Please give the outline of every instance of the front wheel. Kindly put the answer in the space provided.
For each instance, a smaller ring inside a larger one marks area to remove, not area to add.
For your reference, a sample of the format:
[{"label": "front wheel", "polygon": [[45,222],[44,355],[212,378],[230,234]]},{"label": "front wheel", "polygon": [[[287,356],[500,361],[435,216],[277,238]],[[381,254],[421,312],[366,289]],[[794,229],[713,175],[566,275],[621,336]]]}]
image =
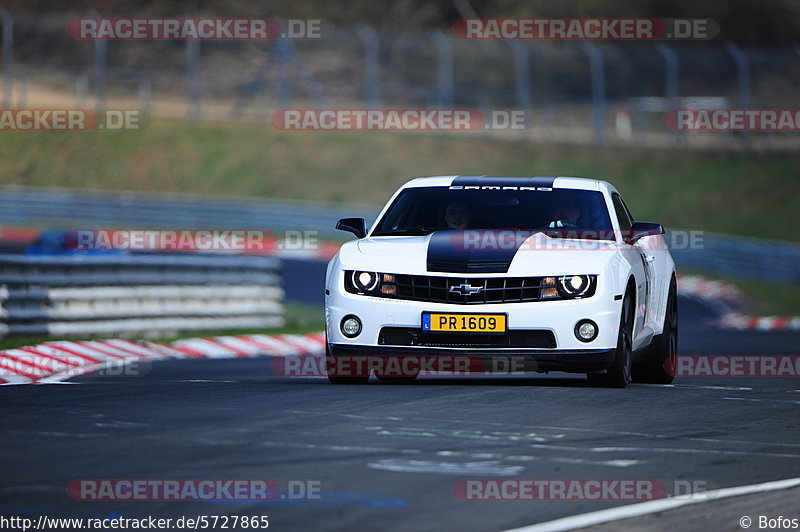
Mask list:
[{"label": "front wheel", "polygon": [[364,372],[365,365],[352,364],[346,365],[340,364],[336,357],[332,355],[326,338],[326,362],[325,366],[328,379],[331,384],[364,384],[368,382],[370,374],[369,370]]},{"label": "front wheel", "polygon": [[414,381],[418,376],[420,371],[419,367],[412,367],[408,368],[404,368],[397,370],[392,370],[382,371],[376,369],[374,373],[379,381],[395,383],[408,383]]},{"label": "front wheel", "polygon": [[588,373],[587,377],[590,384],[599,386],[615,388],[625,388],[631,381],[632,347],[632,343],[634,316],[633,302],[629,290],[623,299],[615,358],[612,366],[604,373]]},{"label": "front wheel", "polygon": [[397,383],[407,383],[412,382],[418,377],[418,372],[405,375],[387,375],[376,373],[377,380],[384,382]]},{"label": "front wheel", "polygon": [[636,382],[655,384],[669,384],[673,382],[676,373],[677,361],[678,319],[677,300],[677,290],[675,278],[673,278],[670,285],[663,330],[662,334],[655,338],[643,363],[633,366],[633,377]]}]

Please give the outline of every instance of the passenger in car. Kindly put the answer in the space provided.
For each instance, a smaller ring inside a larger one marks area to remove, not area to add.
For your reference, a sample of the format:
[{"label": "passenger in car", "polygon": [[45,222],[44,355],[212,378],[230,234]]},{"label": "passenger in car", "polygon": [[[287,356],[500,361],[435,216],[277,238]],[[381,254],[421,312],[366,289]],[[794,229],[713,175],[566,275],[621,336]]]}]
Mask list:
[{"label": "passenger in car", "polygon": [[553,228],[577,228],[579,219],[582,211],[580,206],[574,199],[566,199],[564,202],[557,206],[557,213],[550,223],[548,227]]}]

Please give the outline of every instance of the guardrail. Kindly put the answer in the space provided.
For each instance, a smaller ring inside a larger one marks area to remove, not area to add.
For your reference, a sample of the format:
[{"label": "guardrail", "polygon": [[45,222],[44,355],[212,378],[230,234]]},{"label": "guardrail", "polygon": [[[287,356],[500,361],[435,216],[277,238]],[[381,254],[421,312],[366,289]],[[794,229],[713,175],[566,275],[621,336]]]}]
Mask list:
[{"label": "guardrail", "polygon": [[698,269],[717,274],[756,278],[775,282],[800,283],[800,245],[788,242],[708,233],[703,233],[703,242],[700,249],[677,249],[673,246],[671,253],[679,269],[683,267]]},{"label": "guardrail", "polygon": [[[359,216],[373,221],[379,207],[364,205],[334,205],[316,202],[281,200],[259,200],[236,198],[214,198],[198,196],[167,196],[143,193],[90,191],[48,188],[5,187],[0,187],[0,223],[19,226],[100,227],[147,228],[248,229],[270,231],[317,231],[320,236],[340,240],[346,237],[334,228],[339,218]],[[725,235],[702,232],[702,247],[688,249],[673,245],[671,250],[679,268],[687,267],[701,269],[710,273],[761,278],[766,275],[772,280],[782,282],[800,282],[800,245],[790,242]]]},{"label": "guardrail", "polygon": [[341,241],[342,233],[335,230],[336,223],[340,218],[358,216],[373,220],[378,211],[377,207],[360,205],[350,206],[337,206],[319,202],[293,200],[257,200],[246,198],[207,197],[184,195],[175,198],[168,195],[133,192],[110,192],[48,188],[5,187],[0,187],[0,223],[13,226],[42,226],[67,227],[88,226],[94,228],[105,227],[187,229],[245,229],[271,231],[300,231],[313,230]]},{"label": "guardrail", "polygon": [[21,335],[47,335],[62,336],[123,334],[166,335],[188,330],[245,329],[283,326],[283,290],[279,273],[280,262],[274,258],[236,255],[156,254],[83,254],[42,256],[0,255],[0,336]]}]

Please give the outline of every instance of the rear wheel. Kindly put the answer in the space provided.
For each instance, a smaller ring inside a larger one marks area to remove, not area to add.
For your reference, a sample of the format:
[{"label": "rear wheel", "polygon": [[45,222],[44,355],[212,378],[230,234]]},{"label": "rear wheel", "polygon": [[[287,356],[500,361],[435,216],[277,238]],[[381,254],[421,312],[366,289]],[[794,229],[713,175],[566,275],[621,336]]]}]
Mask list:
[{"label": "rear wheel", "polygon": [[633,367],[633,377],[636,382],[659,384],[669,384],[673,382],[675,376],[677,363],[678,315],[677,306],[677,290],[675,278],[673,278],[670,285],[663,330],[662,334],[655,338],[643,362]]},{"label": "rear wheel", "polygon": [[615,358],[612,366],[604,373],[591,373],[587,374],[588,381],[593,385],[617,388],[625,388],[631,381],[632,347],[632,339],[634,316],[633,300],[629,289],[623,299]]}]

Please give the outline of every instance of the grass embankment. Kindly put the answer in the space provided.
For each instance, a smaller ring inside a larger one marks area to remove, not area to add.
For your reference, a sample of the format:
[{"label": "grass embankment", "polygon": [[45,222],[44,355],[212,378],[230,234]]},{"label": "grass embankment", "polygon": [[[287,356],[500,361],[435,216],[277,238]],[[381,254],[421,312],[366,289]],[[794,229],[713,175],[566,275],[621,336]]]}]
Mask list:
[{"label": "grass embankment", "polygon": [[474,135],[442,135],[418,133],[350,132],[280,132],[265,124],[195,123],[160,119],[145,121],[139,131],[47,132],[5,132],[0,147],[0,182],[7,184],[289,198],[381,204],[397,186],[414,176],[445,174],[562,175],[601,177],[616,184],[638,219],[662,222],[665,226],[797,241],[796,227],[800,227],[800,157],[791,153],[662,150],[613,147],[605,149],[528,143],[481,138]]},{"label": "grass embankment", "polygon": [[[164,119],[147,121],[139,131],[49,132],[6,132],[0,145],[0,182],[7,184],[285,198],[381,204],[395,188],[413,176],[447,174],[566,175],[601,177],[618,186],[637,219],[662,222],[665,226],[794,241],[800,240],[794,229],[800,226],[800,157],[792,153],[662,150],[613,147],[605,149],[494,140],[468,135],[443,135],[416,133],[280,132],[267,125],[219,123],[192,123]],[[799,314],[800,287],[768,286],[761,282],[728,277],[752,300],[755,314]],[[302,326],[291,323],[282,332],[321,330],[322,322]]]}]

